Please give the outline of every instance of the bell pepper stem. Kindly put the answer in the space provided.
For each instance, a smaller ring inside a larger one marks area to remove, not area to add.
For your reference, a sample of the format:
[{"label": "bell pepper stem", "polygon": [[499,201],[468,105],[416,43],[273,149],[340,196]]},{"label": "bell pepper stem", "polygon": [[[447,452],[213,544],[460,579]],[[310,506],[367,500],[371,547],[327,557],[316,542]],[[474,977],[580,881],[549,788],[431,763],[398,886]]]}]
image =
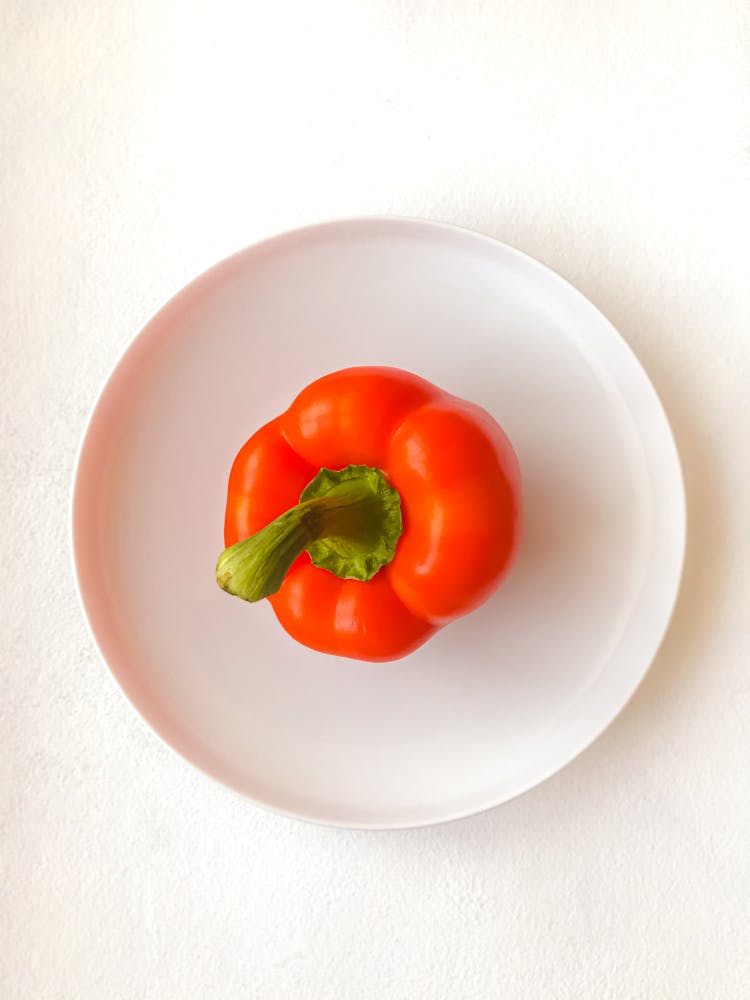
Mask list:
[{"label": "bell pepper stem", "polygon": [[217,582],[222,589],[247,601],[254,602],[277,593],[296,558],[307,548],[313,562],[343,578],[367,581],[394,557],[397,542],[402,530],[400,499],[381,471],[367,466],[350,466],[337,472],[323,468],[303,492],[299,503],[280,515],[256,533],[225,549],[219,557],[216,569]]}]

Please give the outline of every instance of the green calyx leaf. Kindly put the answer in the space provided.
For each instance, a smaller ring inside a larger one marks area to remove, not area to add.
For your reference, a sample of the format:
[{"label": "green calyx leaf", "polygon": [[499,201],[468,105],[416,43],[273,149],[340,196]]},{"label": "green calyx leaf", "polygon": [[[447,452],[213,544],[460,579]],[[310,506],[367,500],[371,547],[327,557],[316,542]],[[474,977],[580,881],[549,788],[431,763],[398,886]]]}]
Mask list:
[{"label": "green calyx leaf", "polygon": [[393,559],[403,527],[399,494],[388,482],[383,471],[365,465],[352,465],[338,471],[322,468],[300,496],[300,503],[319,500],[322,524],[315,539],[305,546],[314,565],[327,570],[342,578],[369,581],[379,570]]},{"label": "green calyx leaf", "polygon": [[366,466],[351,466],[339,471],[322,469],[303,492],[299,502],[253,535],[225,549],[218,558],[215,578],[222,589],[247,601],[254,602],[270,596],[279,590],[290,567],[303,550],[307,549],[314,564],[342,578],[369,581],[385,565],[393,559],[402,530],[400,498],[380,470]]}]

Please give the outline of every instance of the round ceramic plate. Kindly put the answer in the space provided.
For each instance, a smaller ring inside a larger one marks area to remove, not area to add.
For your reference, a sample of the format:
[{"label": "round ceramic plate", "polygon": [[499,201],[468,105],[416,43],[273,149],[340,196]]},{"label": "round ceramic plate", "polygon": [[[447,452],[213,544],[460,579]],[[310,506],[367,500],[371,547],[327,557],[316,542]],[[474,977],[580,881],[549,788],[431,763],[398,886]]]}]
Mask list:
[{"label": "round ceramic plate", "polygon": [[[684,497],[678,457],[665,414],[645,373],[618,333],[592,305],[552,271],[497,241],[471,232],[423,221],[364,219],[323,224],[278,236],[236,254],[193,282],[156,315],[121,357],[95,405],[81,448],[73,490],[72,533],[77,583],[94,640],[118,683],[143,718],[173,748],[211,776],[267,806],[306,819],[352,827],[407,827],[456,818],[502,803],[554,773],[590,743],[622,708],[646,672],[665,631],[678,589],[684,546]],[[213,572],[222,545],[225,489],[233,456],[257,427],[284,409],[303,386],[328,371],[365,363],[406,368],[488,409],[506,430],[518,454],[523,477],[526,528],[516,565],[494,597],[475,613],[445,628],[417,652],[399,662],[370,664],[321,655],[297,644],[278,626],[268,602],[250,606],[220,591]]]}]

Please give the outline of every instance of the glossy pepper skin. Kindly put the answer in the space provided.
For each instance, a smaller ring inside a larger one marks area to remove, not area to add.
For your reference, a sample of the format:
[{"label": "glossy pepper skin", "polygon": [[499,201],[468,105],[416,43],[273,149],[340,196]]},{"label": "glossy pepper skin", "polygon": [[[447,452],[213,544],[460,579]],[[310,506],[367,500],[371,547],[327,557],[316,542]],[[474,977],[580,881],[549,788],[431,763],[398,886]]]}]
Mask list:
[{"label": "glossy pepper skin", "polygon": [[225,523],[225,545],[229,547],[255,533],[299,501],[300,494],[321,468],[341,469],[354,464],[381,469],[400,495],[403,529],[393,560],[368,581],[344,579],[313,565],[306,551],[296,559],[278,591],[269,598],[280,624],[299,642],[326,653],[373,661],[398,659],[416,649],[440,627],[476,608],[492,594],[511,564],[519,542],[521,522],[520,468],[509,440],[494,419],[484,409],[449,394],[416,375],[389,367],[359,367],[328,374],[306,387],[286,411],[257,431],[240,450],[230,473]]}]

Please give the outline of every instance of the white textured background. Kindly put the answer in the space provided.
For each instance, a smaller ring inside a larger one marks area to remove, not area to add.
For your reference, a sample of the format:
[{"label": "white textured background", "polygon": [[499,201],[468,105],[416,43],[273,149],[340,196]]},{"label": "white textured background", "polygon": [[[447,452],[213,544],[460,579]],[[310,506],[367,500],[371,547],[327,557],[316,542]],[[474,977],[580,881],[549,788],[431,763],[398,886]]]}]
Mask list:
[{"label": "white textured background", "polygon": [[[150,1000],[154,998],[349,1000],[747,998],[750,978],[746,930],[750,892],[750,460],[750,12],[741,2],[668,0],[287,0],[240,2],[6,0],[0,7],[1,645],[1,1000]],[[156,307],[195,274],[231,251],[274,231],[327,217],[369,213],[422,215],[482,229],[540,258],[579,286],[617,325],[649,371],[674,424],[687,478],[690,530],[685,580],[672,629],[643,687],[610,730],[564,772],[505,808],[440,828],[382,835],[322,829],[266,814],[190,769],[147,732],[115,689],[91,646],[73,591],[67,539],[68,489],[82,422],[116,355]]]}]

